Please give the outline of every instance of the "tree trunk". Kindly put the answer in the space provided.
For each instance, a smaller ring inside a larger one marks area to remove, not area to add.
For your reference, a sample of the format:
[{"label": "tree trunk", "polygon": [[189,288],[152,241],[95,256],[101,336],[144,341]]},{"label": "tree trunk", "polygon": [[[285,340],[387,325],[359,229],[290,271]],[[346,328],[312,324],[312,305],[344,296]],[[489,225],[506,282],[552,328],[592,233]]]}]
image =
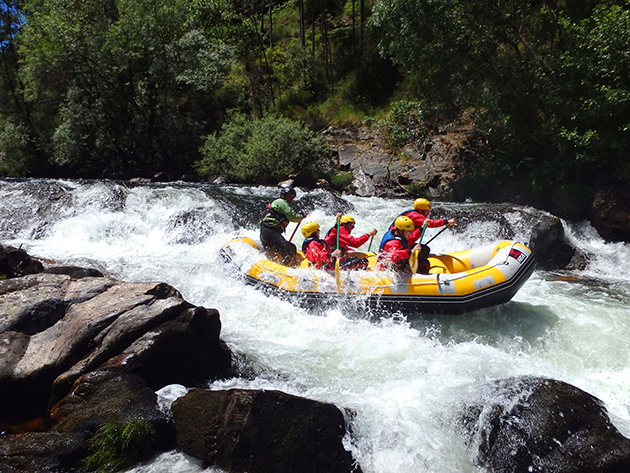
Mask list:
[{"label": "tree trunk", "polygon": [[298,0],[299,18],[299,25],[300,39],[302,48],[306,47],[305,46],[305,36],[304,13],[304,0]]}]

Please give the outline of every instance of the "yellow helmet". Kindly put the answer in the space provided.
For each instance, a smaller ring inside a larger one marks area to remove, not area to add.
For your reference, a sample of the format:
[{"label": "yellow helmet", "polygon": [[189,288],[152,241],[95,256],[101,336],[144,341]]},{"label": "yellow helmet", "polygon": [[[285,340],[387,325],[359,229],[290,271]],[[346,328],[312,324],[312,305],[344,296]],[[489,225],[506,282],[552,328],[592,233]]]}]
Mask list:
[{"label": "yellow helmet", "polygon": [[414,201],[414,209],[417,210],[431,210],[431,204],[427,199],[423,198],[419,198]]},{"label": "yellow helmet", "polygon": [[350,223],[354,224],[356,223],[354,218],[352,216],[348,215],[343,215],[340,219],[340,224]]},{"label": "yellow helmet", "polygon": [[308,238],[313,235],[313,233],[317,232],[320,228],[319,224],[315,222],[308,222],[304,224],[303,224],[301,228],[301,232],[304,237]]},{"label": "yellow helmet", "polygon": [[416,228],[413,222],[409,217],[405,216],[400,216],[398,217],[397,217],[394,224],[397,229],[401,231],[412,231]]}]

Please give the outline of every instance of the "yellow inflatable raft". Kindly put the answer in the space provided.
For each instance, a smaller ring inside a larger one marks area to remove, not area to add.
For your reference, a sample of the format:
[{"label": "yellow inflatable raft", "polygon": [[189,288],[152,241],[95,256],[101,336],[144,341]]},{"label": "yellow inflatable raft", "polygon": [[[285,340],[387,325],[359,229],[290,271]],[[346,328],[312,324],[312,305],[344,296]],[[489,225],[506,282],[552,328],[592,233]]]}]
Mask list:
[{"label": "yellow inflatable raft", "polygon": [[507,240],[463,251],[438,255],[430,255],[429,260],[431,265],[429,274],[400,273],[392,271],[375,271],[376,257],[375,253],[353,253],[353,255],[368,257],[369,263],[368,270],[330,271],[314,269],[301,253],[302,261],[299,267],[287,267],[268,259],[255,241],[249,238],[237,238],[226,243],[220,251],[224,260],[234,266],[237,273],[243,275],[248,283],[278,295],[297,296],[298,301],[309,305],[323,301],[330,302],[332,298],[340,300],[363,298],[372,306],[430,313],[461,313],[501,304],[510,300],[528,279],[534,270],[534,257],[527,247],[519,243]]}]

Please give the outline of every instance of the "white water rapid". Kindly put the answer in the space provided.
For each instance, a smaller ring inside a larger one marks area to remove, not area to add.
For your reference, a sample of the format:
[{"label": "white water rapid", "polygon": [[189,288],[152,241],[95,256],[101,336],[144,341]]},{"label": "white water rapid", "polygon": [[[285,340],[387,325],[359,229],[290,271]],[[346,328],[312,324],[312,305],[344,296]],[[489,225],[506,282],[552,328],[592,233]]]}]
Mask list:
[{"label": "white water rapid", "polygon": [[[220,310],[222,335],[249,376],[209,384],[209,388],[221,389],[234,387],[275,389],[330,403],[352,411],[346,445],[365,473],[454,472],[479,472],[456,422],[462,405],[471,395],[470,386],[477,381],[521,375],[538,375],[568,382],[602,399],[616,427],[630,437],[630,244],[605,243],[589,225],[564,223],[572,244],[594,255],[585,271],[551,273],[537,270],[509,304],[460,316],[407,318],[398,312],[371,319],[359,313],[345,314],[334,308],[315,314],[261,292],[232,277],[217,255],[221,246],[235,235],[257,237],[257,221],[264,204],[277,196],[277,188],[172,184],[129,187],[106,181],[29,180],[0,180],[0,243],[21,246],[34,256],[98,269],[124,281],[164,281],[177,288],[190,303]],[[479,222],[444,232],[430,244],[434,253],[460,250],[503,239],[505,221],[512,227],[513,239],[528,244],[530,228],[521,215],[538,211],[517,207],[518,211],[503,214],[504,222]],[[393,218],[412,203],[407,201],[344,196],[358,224],[352,234],[359,235],[374,227],[379,230],[372,251]],[[196,461],[171,451],[132,471],[139,473],[221,471],[213,468],[204,470]],[[307,219],[318,221],[324,230],[333,225],[335,212],[325,191],[298,192],[298,201],[323,202]],[[434,211],[468,213],[485,205],[434,202]],[[178,390],[172,387],[161,395],[162,402],[171,401]],[[293,241],[300,245],[303,239],[298,230]],[[429,229],[428,239],[438,231]]]}]

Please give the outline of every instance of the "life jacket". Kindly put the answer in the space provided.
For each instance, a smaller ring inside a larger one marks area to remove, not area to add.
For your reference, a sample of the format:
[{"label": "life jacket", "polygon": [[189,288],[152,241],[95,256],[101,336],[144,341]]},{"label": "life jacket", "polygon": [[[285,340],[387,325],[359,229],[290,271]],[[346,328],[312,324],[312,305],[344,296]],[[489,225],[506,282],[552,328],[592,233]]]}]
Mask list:
[{"label": "life jacket", "polygon": [[[273,228],[278,228],[284,230],[289,223],[289,221],[286,216],[282,213],[273,209],[271,206],[272,203],[268,203],[263,213],[261,220],[261,224]],[[274,219],[277,223],[272,223]]]},{"label": "life jacket", "polygon": [[388,236],[384,236],[382,241],[381,242],[381,248],[389,241],[393,240],[397,240],[401,242],[403,246],[404,249],[410,249],[412,248],[404,238],[391,232],[387,232],[390,234]]},{"label": "life jacket", "polygon": [[398,217],[402,216],[406,216],[411,213],[416,211],[414,210],[416,209],[410,209],[405,211],[398,215],[390,225],[388,231],[384,234],[379,246],[379,251],[382,251],[384,244],[391,239],[392,239],[393,235],[392,231],[395,227],[395,221]]},{"label": "life jacket", "polygon": [[312,237],[309,237],[303,241],[302,248],[302,252],[305,253],[308,246],[311,242],[316,241],[322,243],[330,252],[330,248],[328,245],[325,240]]},{"label": "life jacket", "polygon": [[[412,248],[404,238],[391,232],[391,228],[384,236],[381,242],[381,248],[377,257],[377,261],[383,261],[384,254],[382,251],[382,247],[389,241],[393,240],[397,240],[401,242],[403,249],[407,249],[411,250]],[[393,263],[390,263],[397,269],[406,269],[409,265],[407,258]]]}]

